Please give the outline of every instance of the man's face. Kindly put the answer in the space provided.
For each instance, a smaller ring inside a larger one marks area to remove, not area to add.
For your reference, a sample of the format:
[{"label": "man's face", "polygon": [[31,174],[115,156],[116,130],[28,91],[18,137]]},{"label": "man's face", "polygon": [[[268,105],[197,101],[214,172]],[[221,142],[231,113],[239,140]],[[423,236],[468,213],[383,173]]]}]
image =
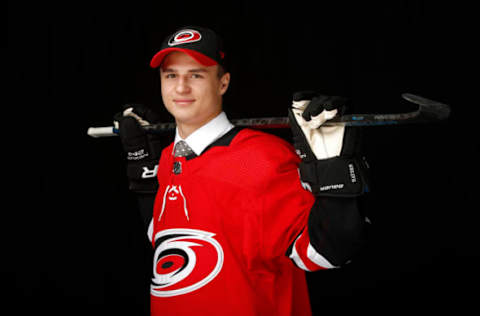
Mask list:
[{"label": "man's face", "polygon": [[[227,72],[219,79],[218,72],[218,65],[207,67],[200,64],[187,54],[180,52],[172,52],[165,58],[160,70],[162,99],[168,111],[174,116],[180,131],[189,134],[209,121],[219,114],[222,110],[222,96],[226,91],[228,87],[230,76]],[[183,137],[189,136],[187,135],[180,135]]]}]

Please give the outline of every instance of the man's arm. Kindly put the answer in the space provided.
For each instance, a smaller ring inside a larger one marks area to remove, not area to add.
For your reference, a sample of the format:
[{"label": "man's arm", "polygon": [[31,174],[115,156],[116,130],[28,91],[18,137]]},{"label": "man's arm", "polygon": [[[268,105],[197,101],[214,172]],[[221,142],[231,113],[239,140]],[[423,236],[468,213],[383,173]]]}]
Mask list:
[{"label": "man's arm", "polygon": [[357,198],[368,191],[368,166],[360,153],[361,141],[360,129],[356,128],[343,126],[321,127],[323,123],[344,111],[346,102],[345,98],[324,96],[308,92],[295,94],[292,108],[289,112],[296,151],[302,160],[300,167],[300,175],[305,188],[312,192],[315,197],[315,201],[310,211],[307,225],[288,249],[287,254],[297,266],[308,271],[338,267],[348,262],[364,245],[366,237],[366,221],[359,208]]},{"label": "man's arm", "polygon": [[339,267],[348,262],[360,251],[366,241],[366,225],[365,220],[359,211],[356,198],[319,198],[317,197],[309,215],[308,224],[287,250],[287,256],[292,259],[297,266],[307,271],[313,271]]},{"label": "man's arm", "polygon": [[152,219],[153,213],[153,209],[155,198],[155,194],[137,193],[139,194],[136,194],[138,205],[139,211],[141,215],[145,230],[148,236],[149,227]]},{"label": "man's arm", "polygon": [[153,205],[158,187],[157,174],[158,162],[161,154],[162,144],[160,136],[153,134],[147,134],[142,127],[142,125],[149,125],[160,121],[159,115],[145,105],[137,104],[128,104],[123,106],[123,111],[114,115],[114,121],[115,127],[119,130],[119,134],[125,154],[127,174],[129,185],[129,189],[136,194],[139,209],[147,234],[153,213]]}]

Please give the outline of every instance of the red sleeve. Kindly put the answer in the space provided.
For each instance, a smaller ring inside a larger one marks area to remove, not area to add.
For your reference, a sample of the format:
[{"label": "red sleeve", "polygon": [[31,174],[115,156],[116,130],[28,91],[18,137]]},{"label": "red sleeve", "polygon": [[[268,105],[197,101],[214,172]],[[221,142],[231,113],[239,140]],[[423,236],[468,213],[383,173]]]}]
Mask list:
[{"label": "red sleeve", "polygon": [[322,246],[329,241],[315,242],[310,240],[310,233],[315,237],[315,241],[319,238],[330,237],[317,233],[320,229],[316,220],[312,220],[311,213],[314,207],[316,212],[320,211],[314,197],[311,192],[304,189],[299,176],[298,168],[300,161],[293,148],[290,144],[280,139],[269,139],[256,154],[260,164],[264,164],[267,171],[263,183],[261,192],[262,214],[261,220],[262,230],[262,251],[265,260],[275,262],[275,259],[289,257],[300,268],[307,271],[313,271],[337,267],[317,249],[325,249],[329,255],[329,248]]},{"label": "red sleeve", "polygon": [[331,263],[312,246],[307,228],[301,234],[295,241],[289,251],[289,256],[298,267],[306,271],[314,271],[322,269],[326,269],[335,268]]},{"label": "red sleeve", "polygon": [[304,188],[300,179],[299,169],[300,159],[295,153],[293,146],[284,140],[274,136],[262,133],[251,132],[244,134],[241,140],[248,150],[244,165],[248,167],[249,178],[253,179],[256,194],[255,207],[259,210],[256,214],[258,228],[254,243],[260,250],[262,262],[274,269],[276,264],[284,264],[291,259],[296,266],[308,271],[312,271],[337,267],[349,261],[358,251],[362,243],[364,221],[358,210],[355,198],[334,198],[316,197]]},{"label": "red sleeve", "polygon": [[299,177],[298,166],[300,161],[291,144],[275,137],[266,136],[262,142],[258,142],[251,152],[255,152],[257,163],[264,166],[265,172],[260,180],[261,187],[259,199],[262,211],[260,220],[262,229],[260,242],[262,243],[262,254],[267,262],[273,262],[277,259],[284,259],[291,246],[302,231],[306,231],[309,214],[315,200],[314,196],[303,188]]}]

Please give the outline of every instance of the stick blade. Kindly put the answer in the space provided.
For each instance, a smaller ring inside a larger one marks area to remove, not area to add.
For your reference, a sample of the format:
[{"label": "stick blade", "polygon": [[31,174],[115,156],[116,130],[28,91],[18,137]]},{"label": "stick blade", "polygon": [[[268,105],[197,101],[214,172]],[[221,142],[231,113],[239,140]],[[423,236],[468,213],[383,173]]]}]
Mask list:
[{"label": "stick blade", "polygon": [[419,115],[418,119],[429,121],[443,120],[448,118],[450,114],[451,110],[449,105],[436,101],[425,98],[414,94],[408,93],[402,93],[402,98],[408,101],[419,105]]}]

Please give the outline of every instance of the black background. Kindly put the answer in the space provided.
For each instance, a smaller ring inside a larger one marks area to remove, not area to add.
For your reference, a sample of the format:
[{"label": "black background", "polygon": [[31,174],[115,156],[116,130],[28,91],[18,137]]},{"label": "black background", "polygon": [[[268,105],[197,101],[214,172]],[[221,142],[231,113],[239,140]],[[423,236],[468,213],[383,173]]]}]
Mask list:
[{"label": "black background", "polygon": [[[474,202],[478,187],[478,136],[476,130],[477,99],[469,95],[478,80],[473,61],[474,35],[472,9],[439,1],[330,2],[282,2],[263,3],[259,1],[189,2],[104,2],[67,1],[52,3],[8,2],[8,57],[4,59],[7,102],[3,105],[4,169],[7,201],[4,205],[7,253],[3,259],[13,267],[4,271],[8,278],[13,274],[16,315],[31,310],[66,314],[147,315],[151,249],[143,233],[134,198],[127,190],[122,153],[118,138],[94,139],[86,135],[87,127],[111,125],[112,117],[123,103],[134,102],[158,107],[167,121],[172,120],[162,107],[158,75],[148,65],[164,37],[182,25],[202,25],[214,29],[224,37],[233,80],[224,102],[229,118],[285,115],[294,91],[310,89],[351,97],[357,112],[399,112],[413,109],[410,104],[401,101],[400,94],[407,91],[450,104],[453,111],[449,121],[427,125],[366,128],[366,150],[373,173],[373,191],[365,199],[373,225],[370,243],[361,256],[343,269],[308,274],[314,315],[355,309],[360,312],[461,311],[474,307],[478,283],[478,207]],[[281,136],[289,138],[289,131],[282,131]]]}]

